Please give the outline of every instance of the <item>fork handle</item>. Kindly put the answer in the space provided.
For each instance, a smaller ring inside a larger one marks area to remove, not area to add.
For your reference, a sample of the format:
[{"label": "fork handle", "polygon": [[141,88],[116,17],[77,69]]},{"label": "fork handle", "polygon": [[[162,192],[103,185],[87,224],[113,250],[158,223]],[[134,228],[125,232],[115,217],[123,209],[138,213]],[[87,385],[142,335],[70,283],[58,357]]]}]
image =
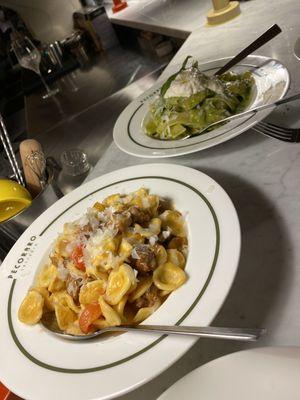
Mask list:
[{"label": "fork handle", "polygon": [[222,123],[228,122],[234,120],[244,117],[250,114],[255,114],[260,111],[280,105],[286,103],[291,102],[295,100],[300,99],[300,93],[298,93],[298,94],[281,99],[275,102],[255,107],[240,113],[232,115],[221,120],[212,123],[207,126],[201,130],[197,133],[189,136],[187,137],[195,137],[200,135],[212,127],[217,126]]},{"label": "fork handle", "polygon": [[216,125],[222,122],[232,121],[233,120],[241,118],[248,115],[252,113],[256,114],[257,112],[262,111],[266,109],[274,107],[282,104],[287,103],[300,99],[300,93],[298,93],[298,94],[287,97],[286,97],[275,102],[255,107],[240,113],[231,116],[224,119],[223,120],[212,123],[209,127]]},{"label": "fork handle", "polygon": [[184,335],[218,339],[222,339],[244,341],[255,341],[259,339],[261,335],[265,333],[265,329],[247,328],[236,328],[214,327],[210,326],[206,327],[180,326],[152,325],[145,325],[129,326],[123,325],[125,326],[111,327],[107,330],[122,331],[131,331],[150,332],[162,334],[169,334]]},{"label": "fork handle", "polygon": [[281,28],[276,24],[274,24],[265,32],[253,42],[244,49],[213,75],[220,75],[224,73],[239,62],[245,58],[249,55],[253,53],[258,49],[269,41],[276,36],[281,32]]},{"label": "fork handle", "polygon": [[287,97],[284,98],[273,103],[273,105],[279,105],[290,102],[295,101],[295,100],[300,99],[300,93],[298,93],[298,94]]}]

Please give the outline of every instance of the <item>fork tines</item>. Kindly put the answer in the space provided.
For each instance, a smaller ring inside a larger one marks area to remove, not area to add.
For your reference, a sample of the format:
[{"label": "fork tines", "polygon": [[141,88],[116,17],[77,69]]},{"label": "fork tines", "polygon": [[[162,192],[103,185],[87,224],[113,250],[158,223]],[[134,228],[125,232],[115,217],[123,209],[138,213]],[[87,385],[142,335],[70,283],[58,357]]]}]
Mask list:
[{"label": "fork tines", "polygon": [[253,129],[259,132],[283,141],[290,142],[300,142],[300,129],[296,129],[278,126],[278,125],[262,121],[253,127]]}]

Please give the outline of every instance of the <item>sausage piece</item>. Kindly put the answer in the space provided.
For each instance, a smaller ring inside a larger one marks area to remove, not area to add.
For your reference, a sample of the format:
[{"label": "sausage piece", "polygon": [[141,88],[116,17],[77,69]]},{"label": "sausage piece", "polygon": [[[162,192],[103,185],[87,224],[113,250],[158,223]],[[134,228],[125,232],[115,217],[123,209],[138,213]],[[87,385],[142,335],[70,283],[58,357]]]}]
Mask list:
[{"label": "sausage piece", "polygon": [[154,305],[156,302],[158,298],[158,288],[157,290],[156,286],[152,285],[142,296],[135,301],[135,306],[138,308],[150,307]]},{"label": "sausage piece", "polygon": [[144,227],[148,224],[151,218],[150,214],[146,211],[142,210],[138,207],[137,206],[134,206],[130,207],[129,211],[131,215],[133,222],[138,224]]},{"label": "sausage piece", "polygon": [[131,263],[132,267],[141,273],[147,273],[153,271],[157,266],[157,264],[155,254],[153,250],[150,245],[145,244],[141,244],[136,246],[135,246],[132,252],[130,263]]},{"label": "sausage piece", "polygon": [[127,228],[131,225],[132,221],[131,214],[128,212],[114,212],[111,217],[111,219],[108,224],[108,227],[110,227],[114,229],[117,229],[118,232],[121,233],[125,232]]},{"label": "sausage piece", "polygon": [[66,289],[67,293],[71,296],[76,304],[78,304],[79,300],[79,292],[83,282],[82,278],[78,278],[76,279],[74,278],[69,274],[66,281]]}]

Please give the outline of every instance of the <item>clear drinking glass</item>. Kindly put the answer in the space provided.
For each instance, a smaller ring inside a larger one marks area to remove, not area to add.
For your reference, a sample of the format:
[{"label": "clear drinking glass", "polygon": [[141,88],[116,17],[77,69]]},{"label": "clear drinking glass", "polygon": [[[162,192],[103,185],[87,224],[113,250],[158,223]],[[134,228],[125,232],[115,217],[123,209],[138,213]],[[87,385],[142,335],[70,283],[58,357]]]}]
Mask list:
[{"label": "clear drinking glass", "polygon": [[66,150],[61,154],[60,158],[62,166],[63,171],[66,175],[77,176],[81,175],[87,172],[90,168],[90,166],[87,155],[82,150],[78,149],[68,149],[70,150]]},{"label": "clear drinking glass", "polygon": [[46,82],[41,73],[40,68],[41,55],[39,51],[34,45],[29,38],[25,36],[24,38],[19,38],[15,39],[12,43],[12,47],[20,65],[24,68],[29,69],[33,71],[39,75],[46,89],[46,93],[42,97],[44,100],[58,93],[59,92],[58,88],[50,89]]}]

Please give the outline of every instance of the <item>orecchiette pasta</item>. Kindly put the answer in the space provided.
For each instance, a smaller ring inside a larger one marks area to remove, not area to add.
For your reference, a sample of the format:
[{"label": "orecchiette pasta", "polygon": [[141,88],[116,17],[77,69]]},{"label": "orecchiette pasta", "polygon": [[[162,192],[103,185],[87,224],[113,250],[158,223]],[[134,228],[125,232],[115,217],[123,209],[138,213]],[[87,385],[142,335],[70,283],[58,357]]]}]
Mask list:
[{"label": "orecchiette pasta", "polygon": [[31,290],[26,296],[23,301],[19,309],[18,316],[21,322],[31,325],[35,324],[41,319],[43,311],[44,300],[42,295],[36,291],[35,290]]},{"label": "orecchiette pasta", "polygon": [[145,277],[141,277],[138,283],[136,288],[131,294],[129,300],[131,303],[138,299],[139,298],[144,295],[148,289],[149,289],[153,282],[152,276],[143,276]]},{"label": "orecchiette pasta", "polygon": [[182,215],[177,211],[173,210],[167,210],[163,212],[160,217],[162,221],[162,225],[164,229],[165,228],[169,229],[171,233],[175,236],[182,237],[186,237],[184,222]]},{"label": "orecchiette pasta", "polygon": [[147,318],[157,310],[157,309],[161,304],[160,298],[159,300],[158,298],[154,305],[146,307],[140,308],[135,316],[133,320],[134,323],[139,323],[146,319]]},{"label": "orecchiette pasta", "polygon": [[124,318],[124,309],[126,304],[128,300],[128,295],[125,295],[117,305],[113,306],[113,307],[118,314],[121,318]]},{"label": "orecchiette pasta", "polygon": [[184,271],[180,267],[175,265],[170,262],[161,265],[154,271],[153,276],[153,280],[156,287],[162,290],[172,291],[176,289],[184,283],[186,279],[186,275]]},{"label": "orecchiette pasta", "polygon": [[57,275],[57,272],[55,272],[50,283],[48,287],[48,291],[52,293],[55,292],[62,290],[65,288],[65,282],[60,279]]},{"label": "orecchiette pasta", "polygon": [[52,308],[55,309],[55,305],[59,304],[63,305],[67,307],[73,311],[78,314],[81,310],[81,308],[75,304],[75,303],[72,297],[65,291],[59,291],[61,292],[56,292],[51,295],[50,297],[50,301],[52,305]]},{"label": "orecchiette pasta", "polygon": [[168,255],[166,250],[164,246],[162,245],[157,245],[154,250],[156,258],[157,265],[159,266],[162,264],[166,263],[168,259]]},{"label": "orecchiette pasta", "polygon": [[58,325],[61,330],[67,330],[69,326],[70,325],[77,319],[77,315],[67,306],[64,305],[60,303],[58,303],[54,305],[55,310],[55,314],[57,322]]},{"label": "orecchiette pasta", "polygon": [[49,264],[44,267],[38,275],[37,278],[36,282],[37,286],[42,287],[48,288],[51,283],[55,277],[57,268],[53,264]]},{"label": "orecchiette pasta", "polygon": [[100,295],[101,295],[105,294],[106,282],[101,279],[98,279],[87,283],[81,286],[81,288],[79,292],[79,303],[83,305],[86,304],[96,303],[98,300]]},{"label": "orecchiette pasta", "polygon": [[106,321],[109,326],[117,326],[121,324],[121,319],[118,313],[108,304],[107,304],[102,296],[99,297],[99,302],[102,313]]},{"label": "orecchiette pasta", "polygon": [[119,193],[110,195],[100,202],[96,202],[79,220],[65,224],[62,232],[55,241],[49,256],[49,261],[39,272],[33,285],[20,305],[18,315],[20,321],[30,325],[36,324],[43,318],[47,319],[61,330],[74,335],[89,333],[105,327],[139,323],[150,316],[166,299],[170,293],[183,284],[187,278],[185,270],[187,251],[187,240],[185,223],[181,214],[170,207],[169,202],[141,187],[135,192],[125,195]]},{"label": "orecchiette pasta", "polygon": [[44,300],[44,306],[47,310],[54,311],[54,307],[51,300],[51,296],[52,296],[50,292],[44,287],[35,287],[34,290],[41,294]]},{"label": "orecchiette pasta", "polygon": [[185,264],[185,259],[184,255],[178,250],[176,249],[167,249],[167,261],[181,268],[184,268]]},{"label": "orecchiette pasta", "polygon": [[126,264],[122,264],[116,271],[112,271],[109,276],[108,283],[105,296],[106,299],[109,304],[114,305],[118,304],[124,296],[134,289],[136,285],[136,278],[133,270],[130,266]]}]

